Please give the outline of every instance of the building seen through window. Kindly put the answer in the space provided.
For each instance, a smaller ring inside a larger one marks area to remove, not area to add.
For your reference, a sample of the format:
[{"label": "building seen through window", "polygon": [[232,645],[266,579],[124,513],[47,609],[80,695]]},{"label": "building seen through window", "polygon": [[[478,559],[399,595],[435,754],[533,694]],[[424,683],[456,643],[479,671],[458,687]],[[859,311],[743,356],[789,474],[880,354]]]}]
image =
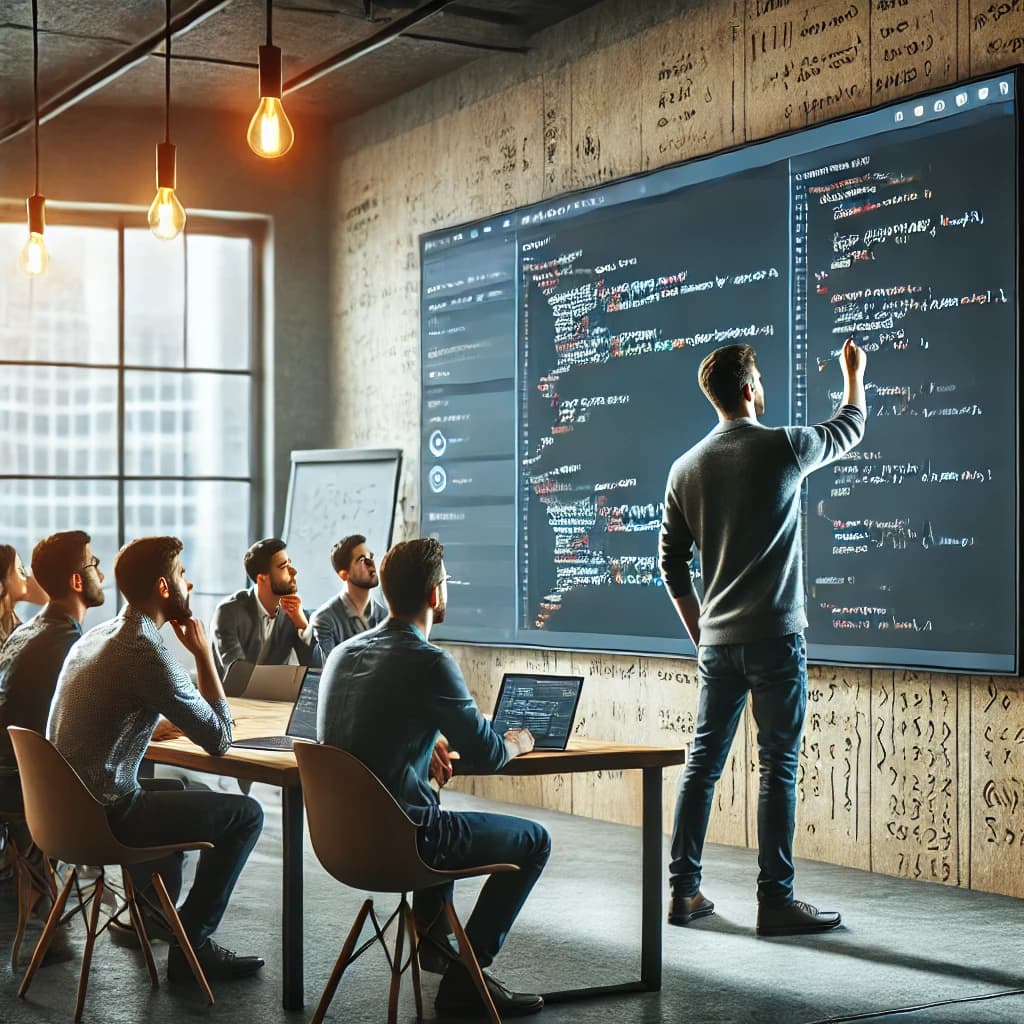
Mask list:
[{"label": "building seen through window", "polygon": [[245,584],[240,557],[252,540],[252,524],[259,521],[253,477],[261,445],[256,408],[255,277],[259,244],[257,231],[190,232],[171,242],[156,240],[147,229],[96,223],[47,226],[50,266],[46,275],[30,279],[16,268],[24,223],[0,221],[0,251],[15,255],[0,262],[0,470],[0,542],[14,544],[27,564],[35,541],[59,529],[85,528],[107,574],[108,602],[90,612],[87,627],[119,610],[111,569],[113,555],[126,540],[149,534],[175,534],[184,540],[187,572],[195,584],[192,609],[207,622],[217,600]]}]

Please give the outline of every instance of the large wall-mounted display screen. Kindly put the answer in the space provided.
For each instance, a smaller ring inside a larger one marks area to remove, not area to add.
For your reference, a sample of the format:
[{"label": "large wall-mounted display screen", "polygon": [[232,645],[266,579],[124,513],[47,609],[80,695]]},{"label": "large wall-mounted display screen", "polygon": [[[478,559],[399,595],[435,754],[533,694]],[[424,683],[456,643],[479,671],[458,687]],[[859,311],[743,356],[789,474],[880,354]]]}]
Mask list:
[{"label": "large wall-mounted display screen", "polygon": [[745,341],[756,347],[766,393],[767,425],[810,424],[830,417],[842,395],[837,353],[850,335],[867,351],[868,424],[858,449],[808,478],[802,502],[809,655],[815,661],[984,673],[1015,673],[1018,649],[1019,227],[1017,73],[1010,72],[547,202],[421,238],[422,378],[421,531],[445,543],[449,583],[449,614],[434,636],[460,642],[673,654],[693,653],[658,574],[657,545],[667,472],[674,459],[714,427],[717,418],[696,384],[698,363],[716,346]]}]

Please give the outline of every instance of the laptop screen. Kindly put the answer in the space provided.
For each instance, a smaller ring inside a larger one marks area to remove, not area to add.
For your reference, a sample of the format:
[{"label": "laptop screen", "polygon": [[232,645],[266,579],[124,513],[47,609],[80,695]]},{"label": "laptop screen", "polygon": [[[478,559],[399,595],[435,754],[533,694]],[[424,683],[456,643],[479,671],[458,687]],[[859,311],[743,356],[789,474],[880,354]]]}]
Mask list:
[{"label": "laptop screen", "polygon": [[534,736],[537,749],[565,750],[572,729],[583,681],[582,677],[506,673],[503,678],[492,721],[496,731],[501,734],[511,729],[528,728]]},{"label": "laptop screen", "polygon": [[308,670],[292,711],[287,730],[287,736],[296,738],[316,741],[318,695],[320,675],[319,670]]}]

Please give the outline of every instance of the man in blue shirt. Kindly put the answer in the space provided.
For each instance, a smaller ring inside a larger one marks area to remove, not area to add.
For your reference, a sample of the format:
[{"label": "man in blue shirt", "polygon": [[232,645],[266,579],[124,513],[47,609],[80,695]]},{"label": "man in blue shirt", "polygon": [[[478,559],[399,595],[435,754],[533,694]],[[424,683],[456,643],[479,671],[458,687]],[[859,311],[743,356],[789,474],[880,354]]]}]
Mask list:
[{"label": "man in blue shirt", "polygon": [[[396,544],[384,558],[379,575],[391,616],[380,625],[345,642],[330,654],[320,683],[317,739],[351,752],[377,776],[419,828],[418,847],[425,862],[443,870],[496,862],[517,864],[520,871],[493,874],[485,884],[465,929],[481,967],[490,966],[549,857],[550,839],[545,829],[535,822],[506,815],[443,810],[430,784],[431,776],[442,785],[452,776],[447,745],[476,771],[498,771],[511,758],[534,748],[529,730],[512,730],[500,736],[481,714],[452,656],[428,642],[431,626],[444,620],[447,592],[442,545],[429,538]],[[457,963],[448,965],[434,1003],[441,1015],[472,1015],[482,1013],[482,1005],[468,973]],[[540,995],[511,992],[485,971],[488,987],[501,1017],[534,1013],[544,1006]],[[415,894],[415,912],[423,931],[437,933],[431,926],[443,917],[443,886]]]}]

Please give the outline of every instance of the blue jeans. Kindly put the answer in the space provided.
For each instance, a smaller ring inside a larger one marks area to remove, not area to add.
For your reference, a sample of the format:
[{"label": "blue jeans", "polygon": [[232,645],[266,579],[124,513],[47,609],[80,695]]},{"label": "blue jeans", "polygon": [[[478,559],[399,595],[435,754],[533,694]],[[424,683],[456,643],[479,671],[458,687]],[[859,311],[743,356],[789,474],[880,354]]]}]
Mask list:
[{"label": "blue jeans", "polygon": [[[199,945],[216,930],[242,869],[262,830],[263,814],[260,804],[249,797],[206,790],[184,789],[178,780],[140,780],[143,788],[108,809],[108,818],[114,835],[127,846],[153,846],[201,841],[211,842],[214,848],[201,851],[192,887],[179,913],[184,929],[193,945]],[[172,901],[176,903],[181,891],[183,854],[178,853],[159,860],[131,866],[129,870],[139,890],[155,901],[148,881],[155,871],[160,873]]]},{"label": "blue jeans", "polygon": [[674,894],[688,896],[697,892],[701,881],[701,858],[716,783],[721,776],[749,690],[757,732],[760,778],[757,821],[759,854],[758,901],[777,906],[792,903],[794,871],[792,849],[795,821],[795,794],[799,749],[807,702],[806,647],[801,633],[771,639],[730,645],[701,645],[697,654],[700,679],[696,733],[680,782],[671,847],[670,878]]},{"label": "blue jeans", "polygon": [[[451,812],[440,810],[435,818],[418,831],[418,849],[425,863],[439,869],[448,870],[494,863],[509,863],[519,865],[520,871],[495,873],[487,878],[466,926],[467,937],[482,968],[490,965],[503,944],[510,929],[547,862],[550,852],[550,836],[540,823],[508,815],[474,812]],[[443,914],[443,899],[452,897],[453,882],[414,893],[414,908],[417,919],[428,926]]]}]

